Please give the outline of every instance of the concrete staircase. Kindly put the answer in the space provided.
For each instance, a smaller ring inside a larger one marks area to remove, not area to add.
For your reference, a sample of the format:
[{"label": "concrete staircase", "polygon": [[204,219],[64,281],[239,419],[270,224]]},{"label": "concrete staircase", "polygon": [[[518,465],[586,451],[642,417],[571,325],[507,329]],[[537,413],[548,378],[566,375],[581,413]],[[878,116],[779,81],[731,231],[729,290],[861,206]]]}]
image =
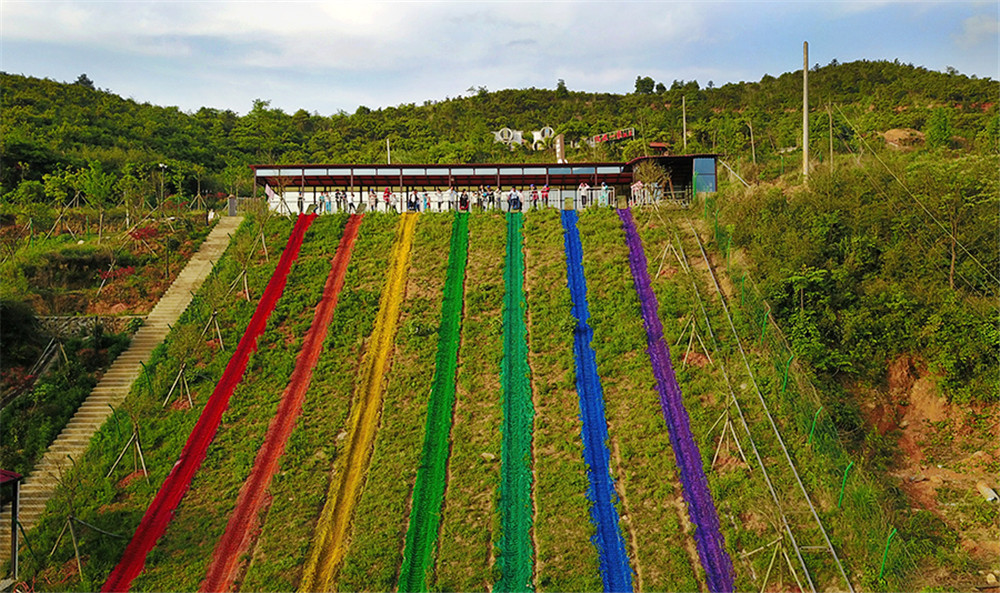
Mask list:
[{"label": "concrete staircase", "polygon": [[[54,493],[61,475],[71,467],[73,459],[79,459],[88,446],[91,438],[112,413],[112,406],[116,407],[122,403],[134,382],[142,373],[142,364],[148,361],[154,348],[162,342],[169,331],[168,324],[173,325],[190,303],[195,293],[210,273],[214,262],[221,257],[241,221],[242,217],[223,217],[211,232],[146,318],[145,323],[134,336],[128,349],[120,354],[48,449],[31,473],[22,480],[20,491],[19,520],[26,532],[33,527],[44,512],[46,503]],[[10,540],[11,509],[8,503],[0,513],[0,564],[10,558]],[[23,538],[20,538],[22,553],[24,548]]]}]

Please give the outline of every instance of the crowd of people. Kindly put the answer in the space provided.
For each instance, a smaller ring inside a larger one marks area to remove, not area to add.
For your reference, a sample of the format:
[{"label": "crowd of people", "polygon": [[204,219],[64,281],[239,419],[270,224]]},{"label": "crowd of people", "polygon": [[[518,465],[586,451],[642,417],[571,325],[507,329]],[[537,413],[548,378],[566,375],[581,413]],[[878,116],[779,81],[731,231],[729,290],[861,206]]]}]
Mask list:
[{"label": "crowd of people", "polygon": [[[560,192],[556,200],[548,184],[538,187],[532,184],[523,190],[513,185],[508,190],[488,185],[473,188],[421,189],[395,191],[390,187],[385,187],[381,194],[374,188],[369,188],[366,192],[348,192],[342,189],[314,194],[310,199],[300,192],[298,199],[298,210],[302,212],[314,205],[316,213],[347,212],[359,212],[363,203],[365,211],[401,212],[460,211],[487,211],[491,210],[510,211],[522,211],[553,207],[565,208],[569,199],[565,192]],[[613,206],[614,190],[604,182],[599,189],[582,182],[575,192],[575,196],[581,208],[596,206],[604,207]]]}]

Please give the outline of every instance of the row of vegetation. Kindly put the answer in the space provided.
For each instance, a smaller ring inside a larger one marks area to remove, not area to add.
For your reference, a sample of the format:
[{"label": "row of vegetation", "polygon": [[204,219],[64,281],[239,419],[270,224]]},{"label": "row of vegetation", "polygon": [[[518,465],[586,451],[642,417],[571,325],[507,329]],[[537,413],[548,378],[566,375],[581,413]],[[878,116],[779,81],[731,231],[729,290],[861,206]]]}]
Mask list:
[{"label": "row of vegetation", "polygon": [[[94,436],[93,444],[63,479],[63,485],[50,502],[46,513],[29,535],[28,574],[36,575],[38,586],[53,589],[96,590],[119,558],[129,537],[174,462],[198,416],[198,412],[217,382],[232,350],[245,329],[255,305],[230,288],[245,268],[248,273],[248,286],[252,294],[260,295],[277,261],[273,257],[268,264],[262,248],[256,239],[262,231],[271,246],[282,244],[291,228],[283,220],[245,222],[232,244],[164,344],[155,350],[142,380],[135,383],[125,402]],[[110,477],[105,477],[133,433],[133,418],[137,425],[148,478],[142,477],[140,463],[123,462]],[[70,515],[108,533],[77,526],[78,542],[81,550],[83,574],[77,575],[72,542],[58,536]],[[178,392],[165,408],[162,403],[184,362],[195,405],[192,411]],[[217,339],[201,332],[215,310],[226,353]],[[43,550],[53,551],[48,557]]]},{"label": "row of vegetation", "polygon": [[[604,392],[611,453],[611,465],[620,496],[619,511],[635,577],[634,584],[638,590],[664,590],[695,591],[704,581],[703,570],[693,550],[692,531],[687,528],[687,513],[674,456],[660,407],[647,348],[646,335],[628,262],[628,250],[620,220],[604,210],[584,211],[579,222],[591,325],[594,331],[593,345]],[[675,298],[664,304],[673,312],[685,304]]]},{"label": "row of vegetation", "polygon": [[[251,218],[150,366],[150,383],[137,382],[124,407],[95,437],[95,444],[70,475],[41,526],[30,534],[33,550],[51,549],[68,514],[127,538],[172,464],[254,307],[229,287],[248,261],[251,294],[260,294],[291,225],[285,220]],[[791,379],[783,382],[781,356],[755,312],[740,313],[735,303],[757,303],[732,283],[729,297],[756,376],[822,519],[855,584],[874,589],[905,589],[916,582],[910,574],[916,565],[968,566],[968,556],[954,550],[955,533],[928,512],[914,513],[877,475],[878,443],[840,441],[840,434],[866,434],[852,402],[809,391],[798,363]],[[669,442],[659,410],[619,219],[609,210],[585,211],[580,222],[598,362],[604,386],[622,525],[640,589],[696,588],[703,578],[692,548]],[[714,456],[722,426],[715,421],[730,407],[719,365],[725,363],[771,477],[784,486],[778,495],[801,545],[822,545],[762,415],[712,286],[702,271],[694,277],[722,346],[714,350],[689,278],[666,245],[697,254],[692,235],[676,244],[674,223],[651,211],[637,216],[674,361],[742,590],[760,587],[774,547],[752,553],[781,535],[781,522],[737,423],[746,461],[729,442]],[[534,440],[536,584],[541,590],[599,589],[598,556],[593,545],[572,358],[572,328],[561,224],[555,210],[525,215],[526,290],[535,418]],[[340,300],[299,421],[272,486],[260,536],[242,571],[242,589],[290,590],[296,586],[331,472],[344,446],[342,438],[358,365],[376,314],[397,215],[366,215]],[[505,222],[499,214],[471,214],[468,265],[451,461],[433,587],[463,589],[488,587],[497,579],[492,559],[499,536],[496,492],[499,468],[500,412],[498,375],[502,330],[499,323]],[[150,590],[196,589],[289,375],[322,287],[345,218],[340,215],[319,218],[306,236],[301,255],[202,468],[135,587]],[[428,214],[419,218],[411,269],[373,464],[355,518],[352,541],[336,586],[345,589],[395,589],[426,414],[447,258],[439,252],[449,236],[452,216]],[[73,577],[72,542],[62,541],[51,559],[29,556],[29,564],[52,589],[95,589],[120,556],[125,541],[83,528],[84,578]],[[121,466],[109,481],[103,477],[131,434],[130,414],[139,421],[149,481]],[[185,360],[196,403],[190,411],[177,396],[166,409],[161,402]],[[819,583],[837,583],[838,574],[827,554],[811,551],[805,561]],[[201,331],[219,302],[219,316],[227,352]],[[884,540],[890,527],[899,528],[898,540],[879,579]],[[841,502],[837,496],[845,466],[857,462]],[[725,261],[725,227],[716,238],[715,264]],[[272,252],[269,264],[256,238],[262,229]],[[790,586],[794,578],[781,567],[771,578]],[[814,430],[810,424],[820,404],[827,410]]]},{"label": "row of vegetation", "polygon": [[[228,410],[223,415],[219,430],[187,492],[175,511],[171,522],[149,557],[148,567],[134,583],[139,590],[195,590],[204,577],[215,546],[224,531],[240,490],[249,475],[269,424],[288,383],[305,335],[312,321],[346,217],[337,215],[315,220],[307,232],[298,258],[289,273],[285,290],[275,307],[248,363],[244,376],[233,393]],[[273,261],[279,257],[278,243],[272,241]],[[216,356],[228,360],[230,350]]]},{"label": "row of vegetation", "polygon": [[470,216],[467,263],[456,391],[445,500],[437,545],[434,578],[427,581],[435,590],[458,591],[488,590],[497,579],[493,571],[494,547],[500,538],[497,500],[499,479],[502,417],[499,371],[502,353],[502,320],[501,309],[504,292],[503,279],[506,227],[503,215],[494,212]]},{"label": "row of vegetation", "polygon": [[374,590],[396,590],[410,510],[410,499],[420,462],[429,397],[432,385],[447,261],[444,251],[451,235],[452,215],[420,217],[415,233],[405,295],[402,305],[380,423],[364,490],[355,510],[350,547],[338,578],[337,589],[347,591]]},{"label": "row of vegetation", "polygon": [[[678,81],[654,95],[644,82],[631,94],[590,93],[566,88],[488,91],[483,88],[470,96],[372,110],[362,106],[353,114],[322,115],[300,110],[290,115],[260,99],[246,115],[205,107],[193,113],[126,100],[85,80],[70,84],[0,73],[0,98],[6,109],[0,128],[0,195],[7,204],[83,198],[100,209],[116,204],[157,203],[170,195],[175,202],[190,202],[207,193],[249,194],[249,163],[382,162],[387,138],[397,163],[555,160],[551,147],[538,152],[516,145],[514,151],[495,141],[491,132],[506,126],[527,131],[551,126],[570,143],[570,160],[628,159],[647,153],[647,142],[665,142],[673,152],[716,152],[754,167],[745,174],[777,175],[782,169],[795,170],[794,148],[800,147],[801,71],[713,88],[700,88],[697,82]],[[1000,126],[996,82],[885,61],[862,61],[840,64],[835,61],[810,72],[812,155],[828,159],[830,138],[835,152],[859,151],[862,139],[892,128],[914,128],[925,133],[929,144],[995,153]],[[595,134],[626,127],[636,128],[635,140],[591,146],[582,141]],[[686,105],[688,138],[682,137],[682,99]]]},{"label": "row of vegetation", "polygon": [[0,299],[27,303],[39,315],[49,315],[147,313],[169,286],[211,229],[204,215],[185,211],[172,211],[169,218],[162,214],[126,221],[124,209],[118,208],[100,217],[93,208],[53,209],[41,203],[9,217],[6,224],[0,227]]},{"label": "row of vegetation", "polygon": [[[810,512],[755,393],[758,386],[777,426],[789,454],[854,587],[877,590],[904,590],[941,584],[936,575],[947,574],[946,579],[967,579],[972,561],[968,553],[957,546],[959,534],[933,513],[913,508],[885,472],[896,448],[862,421],[858,404],[835,382],[819,382],[820,392],[813,387],[816,378],[808,364],[792,363],[793,352],[768,313],[768,306],[738,264],[732,263],[722,282],[748,362],[744,363],[714,287],[707,274],[688,220],[653,217],[640,228],[649,254],[672,243],[679,254],[687,253],[693,268],[693,281],[708,312],[714,341],[696,303],[684,315],[693,318],[712,362],[702,367],[680,364],[678,374],[696,435],[703,431],[703,453],[710,482],[730,550],[742,552],[734,557],[738,588],[759,588],[777,541],[799,569],[782,523],[787,520],[803,552],[805,562],[816,583],[843,582]],[[685,278],[684,266],[668,251],[663,251],[664,263],[650,259],[650,272]],[[718,273],[726,267],[726,233],[716,235],[715,251],[709,253]],[[728,385],[738,401],[764,465],[760,466],[732,401]],[[780,566],[772,577],[792,586],[795,577]],[[775,487],[779,505],[774,505],[764,480],[763,468]],[[654,282],[663,311],[667,282]],[[734,423],[727,443],[718,443],[726,421]],[[897,532],[892,547],[886,547],[886,538],[894,528]],[[698,352],[699,342],[695,336],[692,350]],[[684,332],[680,346],[691,339]],[[740,440],[739,449],[731,437]]]},{"label": "row of vegetation", "polygon": [[587,498],[588,483],[583,455],[582,426],[578,396],[576,390],[573,351],[573,331],[576,325],[572,315],[564,251],[563,233],[558,211],[542,210],[527,213],[524,224],[529,350],[535,413],[533,444],[534,450],[534,488],[535,510],[534,533],[536,548],[536,584],[542,591],[594,591],[602,588],[597,550],[591,540],[597,531],[590,519],[590,502]]},{"label": "row of vegetation", "polygon": [[271,486],[272,505],[262,520],[260,537],[250,557],[241,588],[245,590],[293,590],[297,586],[334,468],[346,445],[346,424],[359,365],[376,317],[398,217],[366,215],[359,230],[352,256],[324,346],[304,401],[302,413],[291,435],[278,473],[274,476]]}]

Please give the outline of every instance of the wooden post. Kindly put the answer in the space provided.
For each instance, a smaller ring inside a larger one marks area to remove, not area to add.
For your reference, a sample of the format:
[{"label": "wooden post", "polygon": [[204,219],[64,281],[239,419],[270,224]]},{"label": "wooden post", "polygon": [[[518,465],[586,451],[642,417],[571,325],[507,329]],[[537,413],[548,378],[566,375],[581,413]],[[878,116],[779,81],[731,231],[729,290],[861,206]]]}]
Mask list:
[{"label": "wooden post", "polygon": [[17,530],[18,522],[20,477],[14,480],[12,504],[11,509],[11,548],[10,553],[12,574],[15,581],[19,579],[18,544],[18,534]]},{"label": "wooden post", "polygon": [[683,148],[686,154],[687,150],[687,145],[686,122],[686,96],[682,96],[682,128]]}]

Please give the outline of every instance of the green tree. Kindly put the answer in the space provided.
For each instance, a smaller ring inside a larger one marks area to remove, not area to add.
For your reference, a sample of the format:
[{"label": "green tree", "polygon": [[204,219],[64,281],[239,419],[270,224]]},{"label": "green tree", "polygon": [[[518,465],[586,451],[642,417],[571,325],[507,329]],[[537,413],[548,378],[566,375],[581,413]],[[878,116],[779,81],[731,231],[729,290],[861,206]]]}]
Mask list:
[{"label": "green tree", "polygon": [[80,188],[91,205],[98,207],[102,212],[110,203],[117,180],[113,174],[105,172],[102,165],[99,161],[91,161],[88,168],[79,171],[78,176]]},{"label": "green tree", "polygon": [[925,132],[928,145],[935,148],[944,147],[950,147],[953,134],[950,111],[943,108],[938,108],[933,111],[927,122]]},{"label": "green tree", "polygon": [[635,83],[635,94],[653,94],[655,83],[654,78],[637,76]]}]

